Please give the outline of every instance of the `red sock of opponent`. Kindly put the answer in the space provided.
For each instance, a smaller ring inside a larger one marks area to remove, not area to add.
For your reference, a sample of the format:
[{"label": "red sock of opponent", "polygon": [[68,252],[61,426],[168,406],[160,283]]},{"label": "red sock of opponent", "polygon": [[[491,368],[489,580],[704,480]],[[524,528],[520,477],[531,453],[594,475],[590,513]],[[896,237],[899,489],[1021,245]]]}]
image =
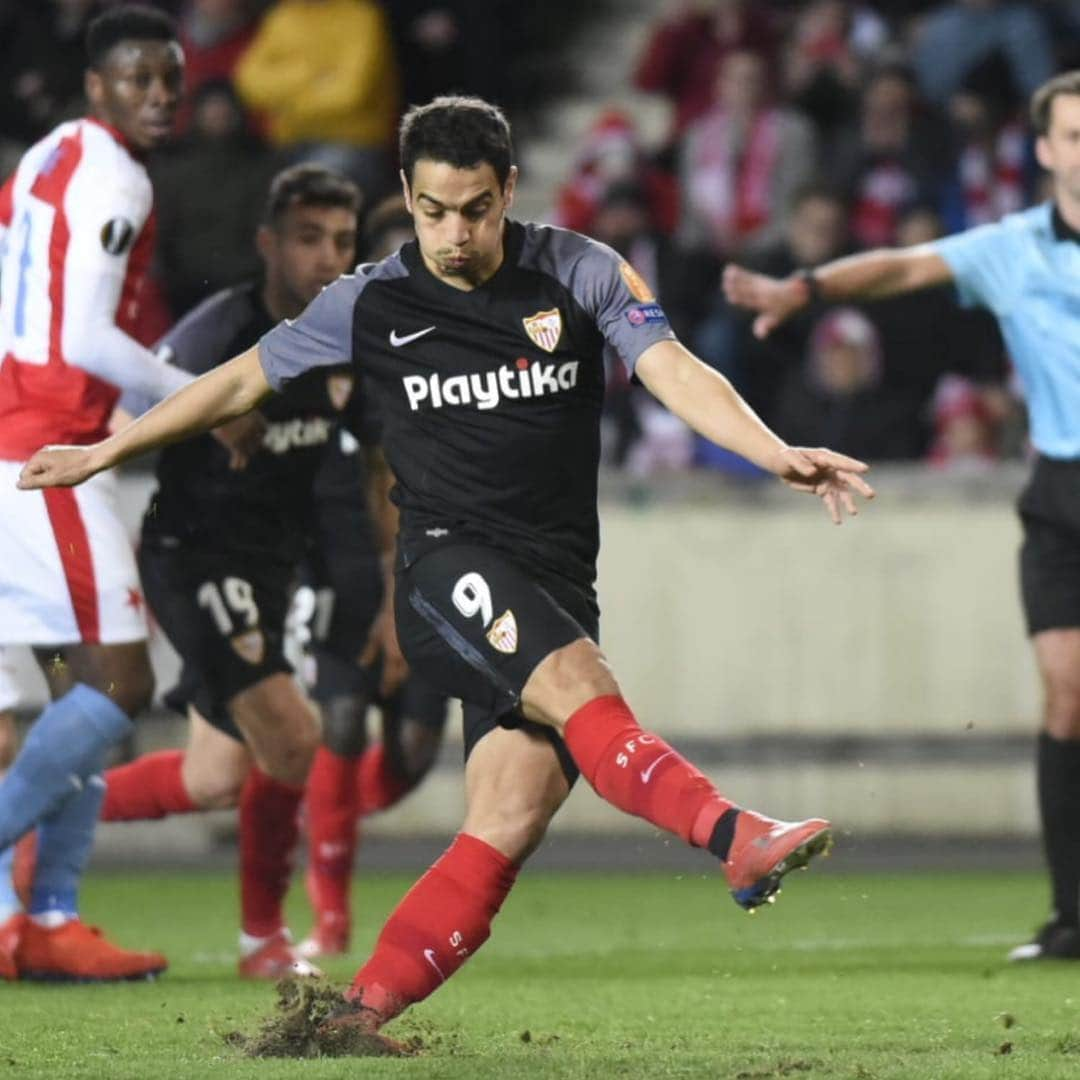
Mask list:
[{"label": "red sock of opponent", "polygon": [[199,809],[191,800],[182,778],[184,752],[180,750],[168,750],[144,755],[125,765],[105,771],[106,793],[100,816],[101,821],[128,821],[160,818],[172,814],[193,812]]},{"label": "red sock of opponent", "polygon": [[609,694],[588,702],[570,717],[564,732],[564,740],[583,776],[604,800],[628,813],[638,816],[698,847],[707,847],[716,824],[726,811],[737,808],[720,794],[708,779],[658,736],[641,728],[623,697]]},{"label": "red sock of opponent", "polygon": [[289,883],[292,857],[298,838],[297,816],[304,789],[275,780],[253,766],[246,780],[241,794],[239,817],[242,930],[252,937],[268,937],[284,927],[282,907]]},{"label": "red sock of opponent", "polygon": [[415,787],[416,781],[402,776],[394,767],[384,745],[380,742],[366,748],[357,762],[357,810],[361,817],[383,810],[396,803]]},{"label": "red sock of opponent", "polygon": [[355,758],[338,755],[323,745],[317,750],[307,782],[305,795],[309,859],[306,881],[310,902],[319,916],[327,914],[349,919],[349,889],[357,840],[357,762]]},{"label": "red sock of opponent", "polygon": [[376,1011],[384,1023],[436,990],[489,938],[491,922],[516,879],[517,868],[508,858],[483,841],[461,832],[440,859],[419,879],[393,911],[378,938],[374,953],[358,972],[346,997]]}]

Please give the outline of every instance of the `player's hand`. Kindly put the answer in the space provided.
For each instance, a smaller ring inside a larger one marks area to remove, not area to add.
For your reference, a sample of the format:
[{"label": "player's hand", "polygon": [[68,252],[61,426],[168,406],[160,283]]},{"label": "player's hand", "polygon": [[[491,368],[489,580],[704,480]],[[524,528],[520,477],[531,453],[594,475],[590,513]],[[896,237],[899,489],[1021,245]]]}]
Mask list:
[{"label": "player's hand", "polygon": [[262,447],[267,425],[265,418],[257,411],[252,411],[227,422],[212,430],[211,434],[228,450],[230,456],[229,465],[230,470],[237,471],[243,470],[249,462]]},{"label": "player's hand", "polygon": [[381,660],[381,674],[379,693],[384,699],[390,697],[402,684],[408,676],[408,666],[398,640],[394,615],[394,576],[389,563],[384,573],[385,587],[383,602],[358,661],[361,666],[369,668]]},{"label": "player's hand", "polygon": [[22,469],[17,484],[18,489],[29,490],[56,487],[69,487],[79,485],[105,467],[99,461],[96,446],[69,446],[55,445],[45,447],[35,453]]},{"label": "player's hand", "polygon": [[874,490],[861,476],[870,469],[867,464],[851,457],[821,448],[787,448],[780,451],[772,470],[790,487],[797,491],[815,494],[821,498],[833,522],[842,525],[843,512],[855,517],[858,512],[854,497],[855,493],[870,500],[875,494]]},{"label": "player's hand", "polygon": [[760,312],[753,324],[753,334],[762,340],[779,325],[807,304],[810,298],[807,283],[798,277],[779,279],[752,272],[730,263],[724,270],[722,282],[725,296],[730,303]]}]

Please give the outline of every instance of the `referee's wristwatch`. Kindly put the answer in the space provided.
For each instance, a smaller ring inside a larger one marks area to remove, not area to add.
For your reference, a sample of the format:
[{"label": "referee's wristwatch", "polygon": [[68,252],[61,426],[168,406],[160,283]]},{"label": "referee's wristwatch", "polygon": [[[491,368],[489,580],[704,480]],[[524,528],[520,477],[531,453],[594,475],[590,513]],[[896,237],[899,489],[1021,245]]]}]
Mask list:
[{"label": "referee's wristwatch", "polygon": [[795,280],[801,287],[804,307],[821,303],[823,299],[821,283],[812,270],[808,269],[803,269],[796,272],[793,276]]}]

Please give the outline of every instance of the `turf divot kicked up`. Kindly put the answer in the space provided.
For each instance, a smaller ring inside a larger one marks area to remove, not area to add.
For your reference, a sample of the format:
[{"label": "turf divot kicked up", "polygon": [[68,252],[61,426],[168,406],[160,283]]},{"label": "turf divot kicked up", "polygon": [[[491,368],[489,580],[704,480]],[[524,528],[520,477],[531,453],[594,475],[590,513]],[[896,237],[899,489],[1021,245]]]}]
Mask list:
[{"label": "turf divot kicked up", "polygon": [[277,1000],[274,1012],[262,1022],[258,1031],[253,1034],[231,1032],[225,1036],[225,1041],[245,1056],[255,1058],[292,1058],[406,1056],[417,1054],[424,1048],[416,1036],[403,1044],[349,1025],[326,1026],[340,1011],[343,1000],[340,988],[308,979],[284,979],[277,984]]}]

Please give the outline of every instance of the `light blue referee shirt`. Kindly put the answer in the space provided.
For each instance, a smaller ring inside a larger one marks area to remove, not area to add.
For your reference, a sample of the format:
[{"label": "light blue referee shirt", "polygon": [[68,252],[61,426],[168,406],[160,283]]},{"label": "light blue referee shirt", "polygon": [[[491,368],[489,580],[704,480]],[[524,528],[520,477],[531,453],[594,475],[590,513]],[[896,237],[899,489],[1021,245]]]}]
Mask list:
[{"label": "light blue referee shirt", "polygon": [[986,225],[934,242],[931,246],[945,261],[956,279],[962,304],[984,306],[997,317],[1007,348],[1021,378],[1028,404],[1032,442],[1040,453],[1055,459],[1080,459],[1080,236],[1067,225],[1050,202]]}]

